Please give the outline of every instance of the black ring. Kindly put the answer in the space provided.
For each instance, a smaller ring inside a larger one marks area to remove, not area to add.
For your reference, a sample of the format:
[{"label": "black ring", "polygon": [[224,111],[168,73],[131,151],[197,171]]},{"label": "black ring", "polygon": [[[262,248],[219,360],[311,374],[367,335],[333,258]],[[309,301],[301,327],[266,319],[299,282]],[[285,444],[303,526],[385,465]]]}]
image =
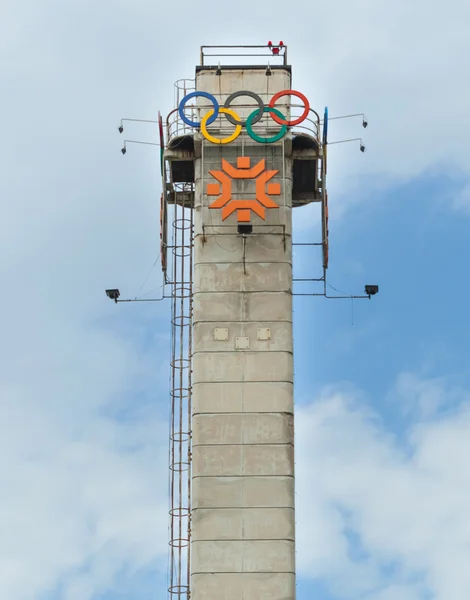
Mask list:
[{"label": "black ring", "polygon": [[[251,123],[254,124],[260,121],[263,117],[265,104],[264,103],[260,96],[255,93],[250,91],[243,90],[234,93],[229,96],[226,100],[224,104],[224,108],[229,108],[232,101],[236,98],[242,96],[247,96],[252,98],[258,103],[259,107],[258,115],[257,115],[252,119]],[[241,125],[242,127],[246,126],[246,121],[237,121],[235,118],[228,114],[225,114],[226,119],[232,124],[236,126]]]}]

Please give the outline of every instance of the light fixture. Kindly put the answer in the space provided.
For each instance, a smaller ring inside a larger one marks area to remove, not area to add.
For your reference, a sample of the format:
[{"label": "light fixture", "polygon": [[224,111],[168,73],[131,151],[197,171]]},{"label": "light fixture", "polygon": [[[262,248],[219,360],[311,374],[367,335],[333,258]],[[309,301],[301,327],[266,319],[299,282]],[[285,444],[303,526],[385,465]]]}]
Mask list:
[{"label": "light fixture", "polygon": [[218,65],[217,71],[216,69],[216,74],[217,76],[221,76],[222,74],[220,63]]},{"label": "light fixture", "polygon": [[363,128],[367,128],[368,124],[368,122],[366,118],[364,116],[362,124]]},{"label": "light fixture", "polygon": [[250,224],[238,224],[238,228],[237,226],[238,232],[239,234],[244,235],[251,234],[253,230],[253,226]]},{"label": "light fixture", "polygon": [[125,145],[121,150],[122,154],[124,155],[126,152],[127,151]]},{"label": "light fixture", "polygon": [[362,143],[360,146],[360,150],[363,154],[365,152],[366,148]]},{"label": "light fixture", "polygon": [[379,292],[379,286],[377,285],[365,285],[365,292],[369,297],[375,295]]},{"label": "light fixture", "polygon": [[121,133],[123,133],[123,127],[121,124],[118,129],[119,133],[123,134]]},{"label": "light fixture", "polygon": [[109,290],[105,290],[107,297],[116,302],[114,303],[117,303],[120,296],[120,292],[119,289],[107,289]]}]

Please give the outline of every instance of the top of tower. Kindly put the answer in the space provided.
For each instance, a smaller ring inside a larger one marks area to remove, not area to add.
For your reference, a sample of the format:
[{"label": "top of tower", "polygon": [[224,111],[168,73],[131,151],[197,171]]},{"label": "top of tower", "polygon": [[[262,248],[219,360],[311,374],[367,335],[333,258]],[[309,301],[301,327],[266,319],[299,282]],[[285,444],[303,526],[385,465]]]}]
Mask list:
[{"label": "top of tower", "polygon": [[200,65],[196,66],[196,71],[221,67],[225,69],[236,68],[248,68],[265,67],[269,65],[271,69],[286,69],[290,71],[290,67],[287,63],[287,46],[281,41],[274,44],[270,40],[266,45],[230,45],[208,46],[201,46],[200,53]]}]

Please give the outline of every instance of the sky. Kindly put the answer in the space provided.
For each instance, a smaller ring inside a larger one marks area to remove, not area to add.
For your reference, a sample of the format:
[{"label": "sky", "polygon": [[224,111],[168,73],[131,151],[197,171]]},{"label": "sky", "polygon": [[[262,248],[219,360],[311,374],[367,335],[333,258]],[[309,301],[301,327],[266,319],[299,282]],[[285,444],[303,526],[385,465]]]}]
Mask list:
[{"label": "sky", "polygon": [[[0,26],[1,127],[0,230],[1,323],[0,378],[0,598],[11,600],[152,600],[165,596],[167,560],[167,447],[169,307],[162,303],[112,304],[103,290],[119,286],[123,297],[158,294],[162,276],[154,265],[158,254],[160,178],[157,147],[133,145],[123,157],[117,128],[122,117],[152,119],[173,109],[173,81],[193,75],[201,44],[255,44],[283,40],[289,47],[294,87],[305,93],[319,113],[328,104],[330,116],[365,112],[370,126],[364,131],[357,120],[331,122],[330,141],[362,136],[368,152],[361,154],[356,143],[329,147],[330,262],[329,284],[351,294],[361,294],[364,283],[380,284],[380,294],[370,301],[297,297],[295,303],[297,600],[467,600],[470,596],[470,402],[468,285],[464,263],[470,251],[470,172],[467,59],[470,4],[460,0],[437,6],[421,0],[378,0],[272,3],[266,6],[240,0],[235,6],[183,0],[178,4],[133,0],[67,1],[2,0]],[[311,241],[317,232],[315,207],[306,207],[295,214],[296,241]],[[125,126],[128,138],[152,142],[157,140],[154,124]],[[313,268],[320,257],[296,250],[296,273]]]}]

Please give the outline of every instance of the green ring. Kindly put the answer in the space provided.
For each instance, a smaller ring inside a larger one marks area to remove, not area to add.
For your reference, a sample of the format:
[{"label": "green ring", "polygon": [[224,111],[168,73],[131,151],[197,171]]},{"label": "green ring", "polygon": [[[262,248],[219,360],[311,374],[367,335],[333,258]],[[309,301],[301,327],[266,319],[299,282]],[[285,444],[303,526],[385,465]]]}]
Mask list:
[{"label": "green ring", "polygon": [[[249,115],[246,121],[246,130],[249,136],[254,140],[260,143],[273,143],[279,141],[284,136],[288,129],[287,125],[282,125],[281,129],[279,133],[269,138],[262,137],[255,134],[252,128],[252,121],[259,113],[259,108],[257,108]],[[285,120],[285,116],[278,110],[274,108],[268,106],[264,106],[263,112],[267,112],[276,114],[280,119]]]}]

